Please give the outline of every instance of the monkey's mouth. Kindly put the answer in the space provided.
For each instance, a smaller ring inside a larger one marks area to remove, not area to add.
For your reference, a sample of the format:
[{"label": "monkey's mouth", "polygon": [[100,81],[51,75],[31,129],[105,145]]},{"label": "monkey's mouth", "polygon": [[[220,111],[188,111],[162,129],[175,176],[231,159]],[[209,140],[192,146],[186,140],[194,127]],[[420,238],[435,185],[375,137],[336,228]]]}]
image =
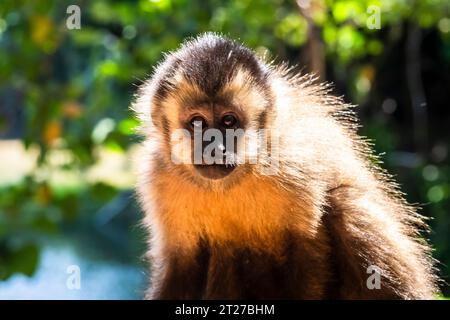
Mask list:
[{"label": "monkey's mouth", "polygon": [[199,164],[193,166],[195,167],[195,168],[203,177],[214,180],[223,178],[229,175],[229,174],[237,167],[233,165],[217,164],[213,164],[209,165],[205,164],[197,165]]}]

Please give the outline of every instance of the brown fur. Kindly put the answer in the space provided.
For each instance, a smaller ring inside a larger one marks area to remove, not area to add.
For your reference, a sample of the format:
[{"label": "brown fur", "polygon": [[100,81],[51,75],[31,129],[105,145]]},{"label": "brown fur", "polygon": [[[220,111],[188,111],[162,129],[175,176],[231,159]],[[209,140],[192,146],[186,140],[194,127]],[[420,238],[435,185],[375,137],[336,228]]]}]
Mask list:
[{"label": "brown fur", "polygon": [[[181,49],[167,56],[150,80],[142,86],[134,107],[143,122],[143,134],[147,137],[139,163],[142,169],[138,191],[145,214],[144,222],[151,234],[152,287],[147,298],[213,298],[370,299],[374,298],[429,299],[437,292],[429,248],[419,236],[418,228],[424,225],[422,218],[404,200],[389,176],[374,164],[374,157],[365,141],[356,135],[356,123],[350,106],[330,94],[327,85],[316,85],[309,76],[292,76],[285,67],[267,64],[255,57],[251,51],[235,42],[210,34],[183,44]],[[280,137],[280,164],[275,176],[261,174],[264,163],[239,165],[231,175],[217,181],[200,177],[190,165],[172,163],[170,159],[171,146],[170,133],[178,127],[186,107],[218,102],[236,107],[248,116],[247,129],[270,128]],[[366,268],[374,264],[382,270],[381,289],[368,290]]]}]

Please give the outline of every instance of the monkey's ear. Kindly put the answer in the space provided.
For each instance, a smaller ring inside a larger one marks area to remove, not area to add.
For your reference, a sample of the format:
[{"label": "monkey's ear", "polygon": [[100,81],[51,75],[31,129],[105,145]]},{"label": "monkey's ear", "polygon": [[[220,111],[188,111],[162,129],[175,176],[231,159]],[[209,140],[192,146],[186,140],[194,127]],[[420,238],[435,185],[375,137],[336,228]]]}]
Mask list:
[{"label": "monkey's ear", "polygon": [[163,125],[162,122],[162,112],[159,108],[158,106],[152,104],[150,108],[150,120],[152,124],[156,129],[161,130]]},{"label": "monkey's ear", "polygon": [[168,119],[164,110],[161,109],[164,107],[159,104],[153,102],[151,105],[150,110],[150,122],[153,127],[159,131],[165,134],[169,134],[170,128]]},{"label": "monkey's ear", "polygon": [[157,97],[156,99],[154,82],[148,81],[140,86],[139,90],[131,106],[131,109],[135,114],[141,123],[140,129],[144,134],[147,129],[152,128],[152,127],[156,129],[161,130],[163,126],[161,116],[162,112],[157,102]]},{"label": "monkey's ear", "polygon": [[162,110],[163,106],[162,102],[167,99],[169,92],[173,90],[172,83],[166,78],[161,79],[155,78],[151,83],[151,93],[149,98],[150,112],[150,119],[152,123],[157,129],[162,130],[164,129],[164,126],[167,126],[167,121],[164,110]]}]

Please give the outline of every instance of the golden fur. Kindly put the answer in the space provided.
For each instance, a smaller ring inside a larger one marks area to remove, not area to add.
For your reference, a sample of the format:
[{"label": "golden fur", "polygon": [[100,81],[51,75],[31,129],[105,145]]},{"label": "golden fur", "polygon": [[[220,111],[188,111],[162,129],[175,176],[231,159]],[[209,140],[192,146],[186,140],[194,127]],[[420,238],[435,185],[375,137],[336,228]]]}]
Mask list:
[{"label": "golden fur", "polygon": [[[227,248],[242,247],[283,260],[285,256],[284,245],[286,230],[299,237],[305,260],[318,261],[313,270],[305,270],[310,293],[293,297],[355,299],[376,298],[431,299],[437,291],[429,248],[417,232],[424,224],[416,209],[405,202],[397,186],[385,172],[379,168],[367,142],[356,134],[357,125],[351,106],[331,95],[327,85],[315,84],[313,77],[292,75],[286,67],[260,62],[266,69],[272,101],[268,101],[255,86],[251,74],[241,68],[221,90],[219,94],[242,108],[249,118],[247,129],[257,130],[261,124],[256,115],[263,110],[267,111],[264,127],[279,136],[279,166],[273,175],[260,174],[266,164],[263,157],[256,165],[240,164],[231,175],[219,180],[209,180],[197,175],[190,164],[173,164],[170,159],[171,151],[170,133],[179,126],[180,115],[192,97],[207,99],[207,95],[197,86],[186,80],[181,72],[174,74],[170,81],[174,89],[161,102],[156,93],[158,82],[168,65],[162,64],[156,70],[154,76],[142,86],[133,107],[143,123],[142,132],[146,139],[142,153],[138,160],[140,167],[138,192],[145,214],[144,222],[151,234],[150,255],[153,265],[153,290],[149,297],[164,298],[163,291],[174,256],[181,261],[195,261],[193,253],[202,242],[226,252]],[[231,289],[220,294],[214,286],[214,263],[227,264],[226,260],[214,260],[215,251],[211,248],[205,290],[199,297],[241,298]],[[365,290],[366,267],[374,264],[382,270],[382,290]],[[327,287],[339,279],[333,294]],[[197,39],[183,45],[195,47]],[[332,254],[339,254],[330,262]],[[178,297],[192,297],[186,294]],[[188,269],[185,277],[190,277]]]}]

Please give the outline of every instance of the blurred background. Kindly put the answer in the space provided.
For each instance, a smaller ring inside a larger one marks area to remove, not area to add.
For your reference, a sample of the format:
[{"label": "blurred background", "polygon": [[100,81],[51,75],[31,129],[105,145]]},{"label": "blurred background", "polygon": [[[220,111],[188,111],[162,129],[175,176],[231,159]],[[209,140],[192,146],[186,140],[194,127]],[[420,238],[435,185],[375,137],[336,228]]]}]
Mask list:
[{"label": "blurred background", "polygon": [[[450,163],[449,159],[450,123],[450,9],[448,0],[311,0],[221,1],[217,0],[61,1],[25,1],[1,0],[0,5],[0,299],[141,299],[147,282],[146,268],[142,257],[145,247],[145,238],[140,223],[140,213],[132,190],[135,179],[131,157],[140,139],[133,133],[137,123],[128,109],[137,85],[147,77],[164,52],[175,49],[183,39],[207,31],[217,31],[241,40],[260,54],[273,59],[299,65],[298,71],[315,72],[321,79],[334,83],[334,92],[349,102],[359,105],[358,112],[363,125],[360,132],[374,141],[374,148],[384,161],[384,165],[398,180],[409,201],[423,206],[422,213],[431,219],[432,232],[425,235],[432,243],[442,277],[449,283],[450,247]],[[67,12],[69,5],[78,5],[81,14],[80,29],[70,29],[68,22],[74,11]],[[69,284],[75,265],[81,273],[80,286],[75,288]],[[450,296],[449,285],[442,283],[443,296]]]}]

